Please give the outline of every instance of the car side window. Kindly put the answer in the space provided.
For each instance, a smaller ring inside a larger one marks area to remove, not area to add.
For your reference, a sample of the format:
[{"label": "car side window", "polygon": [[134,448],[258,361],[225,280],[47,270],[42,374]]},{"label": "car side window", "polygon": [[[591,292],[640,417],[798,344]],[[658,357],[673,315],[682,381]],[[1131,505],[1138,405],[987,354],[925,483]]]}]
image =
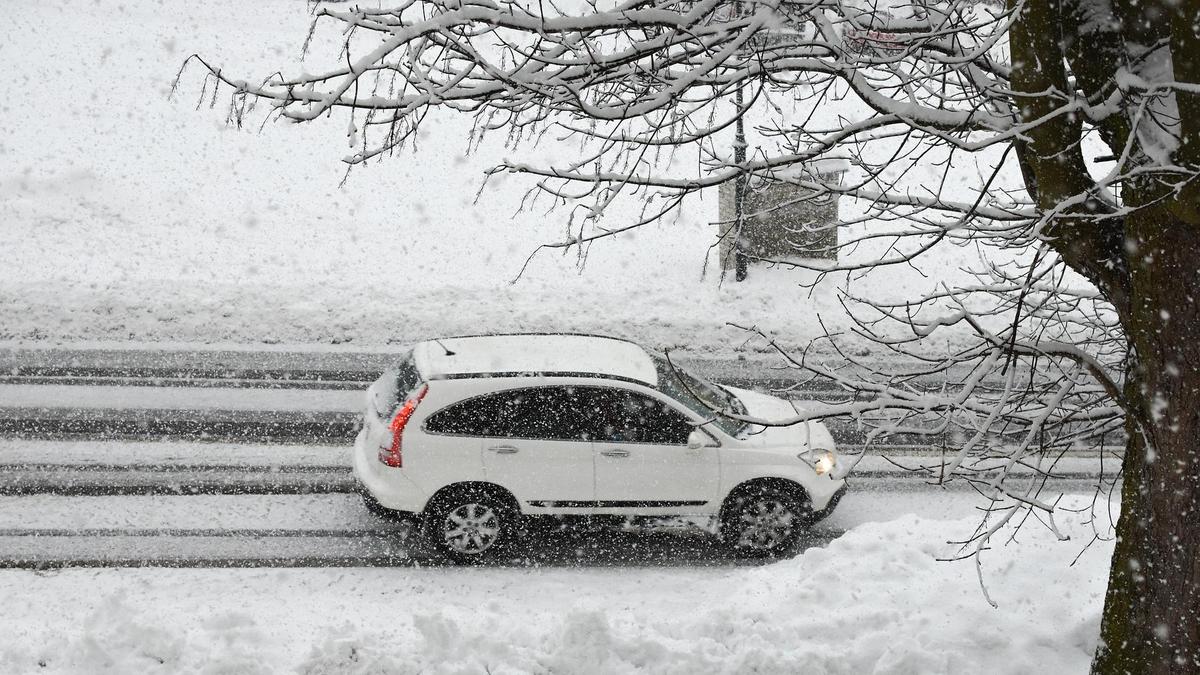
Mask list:
[{"label": "car side window", "polygon": [[583,405],[576,387],[555,386],[517,389],[480,396],[452,405],[432,415],[424,426],[428,432],[499,438],[521,438],[543,440],[587,441],[594,437],[588,430]]},{"label": "car side window", "polygon": [[502,430],[508,425],[501,413],[505,410],[501,397],[494,395],[486,395],[469,399],[449,406],[431,415],[424,425],[426,432],[433,433],[479,436],[503,436]]},{"label": "car side window", "polygon": [[685,416],[666,403],[640,393],[622,389],[608,388],[592,388],[589,408],[598,429],[595,433],[596,438],[601,441],[658,444],[685,445],[691,432],[695,427]]}]

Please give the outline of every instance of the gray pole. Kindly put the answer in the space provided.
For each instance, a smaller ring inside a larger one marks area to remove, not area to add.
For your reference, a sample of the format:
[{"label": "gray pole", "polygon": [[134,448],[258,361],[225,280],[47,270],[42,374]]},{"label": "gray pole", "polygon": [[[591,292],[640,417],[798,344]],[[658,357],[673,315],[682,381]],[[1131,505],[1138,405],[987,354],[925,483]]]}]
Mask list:
[{"label": "gray pole", "polygon": [[[747,175],[741,171],[735,179],[734,213],[735,211],[733,249],[735,273],[734,278],[736,282],[744,281],[747,276],[747,259],[742,246],[743,239],[744,215],[743,204],[747,189]],[[734,160],[739,167],[745,163],[747,146],[745,136],[742,110],[743,102],[743,87],[740,83],[735,94],[735,101],[738,112],[738,116],[735,123]]]}]

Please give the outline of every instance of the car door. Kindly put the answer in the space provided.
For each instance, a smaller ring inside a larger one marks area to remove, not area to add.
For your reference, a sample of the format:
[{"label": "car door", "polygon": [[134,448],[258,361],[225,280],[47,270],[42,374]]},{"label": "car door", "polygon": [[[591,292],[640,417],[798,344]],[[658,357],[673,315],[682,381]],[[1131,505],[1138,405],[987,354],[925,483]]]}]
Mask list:
[{"label": "car door", "polygon": [[596,492],[599,505],[611,508],[679,508],[700,506],[716,498],[719,488],[720,471],[718,453],[714,443],[698,448],[688,448],[688,435],[696,428],[686,415],[665,401],[640,392],[621,388],[595,388],[592,409],[604,420],[603,429],[596,441]]},{"label": "car door", "polygon": [[[542,386],[512,389],[473,398],[458,404],[466,414],[460,416],[470,421],[464,431],[481,439],[485,479],[509,490],[525,507],[540,508],[590,505],[595,499],[593,450],[591,442],[582,425],[580,403],[573,388],[568,386]],[[434,431],[439,428],[437,420],[432,420]]]}]

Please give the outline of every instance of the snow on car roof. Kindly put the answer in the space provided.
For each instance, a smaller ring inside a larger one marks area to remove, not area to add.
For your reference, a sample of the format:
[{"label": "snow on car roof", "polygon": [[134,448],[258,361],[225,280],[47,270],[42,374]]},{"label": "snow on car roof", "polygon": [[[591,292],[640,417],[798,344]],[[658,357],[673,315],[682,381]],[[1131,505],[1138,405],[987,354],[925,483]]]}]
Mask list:
[{"label": "snow on car roof", "polygon": [[550,334],[511,334],[444,338],[419,343],[414,347],[413,358],[421,374],[428,380],[473,375],[542,373],[599,375],[635,380],[655,387],[657,383],[657,374],[652,360],[641,346],[621,339],[588,335]]}]

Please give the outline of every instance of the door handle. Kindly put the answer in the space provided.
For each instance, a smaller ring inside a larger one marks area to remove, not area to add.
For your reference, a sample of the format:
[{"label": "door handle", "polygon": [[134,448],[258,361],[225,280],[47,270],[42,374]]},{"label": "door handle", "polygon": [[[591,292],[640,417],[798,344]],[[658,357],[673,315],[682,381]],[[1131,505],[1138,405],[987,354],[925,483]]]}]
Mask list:
[{"label": "door handle", "polygon": [[627,450],[619,449],[609,449],[601,452],[601,455],[608,457],[615,457],[620,458],[629,457],[631,453]]},{"label": "door handle", "polygon": [[516,446],[504,444],[506,445],[502,445],[492,446],[487,449],[498,454],[515,454],[520,451]]}]

